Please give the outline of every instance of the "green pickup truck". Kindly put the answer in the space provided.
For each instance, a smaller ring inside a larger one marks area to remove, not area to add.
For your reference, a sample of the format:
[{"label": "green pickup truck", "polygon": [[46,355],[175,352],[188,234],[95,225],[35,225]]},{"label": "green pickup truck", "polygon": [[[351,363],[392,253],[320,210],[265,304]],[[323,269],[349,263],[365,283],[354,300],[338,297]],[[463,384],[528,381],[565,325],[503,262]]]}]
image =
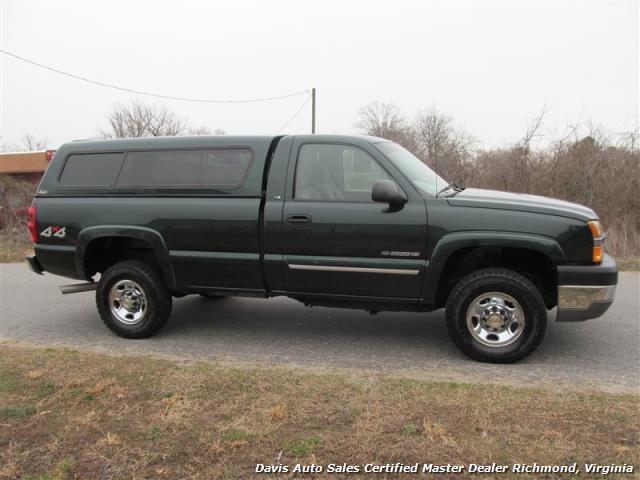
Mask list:
[{"label": "green pickup truck", "polygon": [[195,293],[211,298],[226,296],[290,297],[309,305],[382,311],[428,312],[445,307],[449,334],[461,351],[476,360],[502,363],[518,361],[532,352],[542,340],[550,310],[556,309],[557,321],[580,321],[600,316],[612,305],[617,279],[617,264],[603,251],[604,232],[593,209],[544,197],[459,187],[446,181],[398,144],[376,137],[326,135],[182,137],[73,142],[62,145],[47,169],[29,211],[29,227],[36,254],[26,259],[35,273],[47,272],[86,281],[61,287],[64,293],[96,289],[97,310],[107,327],[124,338],[146,338],[160,329],[170,316],[173,298]]}]

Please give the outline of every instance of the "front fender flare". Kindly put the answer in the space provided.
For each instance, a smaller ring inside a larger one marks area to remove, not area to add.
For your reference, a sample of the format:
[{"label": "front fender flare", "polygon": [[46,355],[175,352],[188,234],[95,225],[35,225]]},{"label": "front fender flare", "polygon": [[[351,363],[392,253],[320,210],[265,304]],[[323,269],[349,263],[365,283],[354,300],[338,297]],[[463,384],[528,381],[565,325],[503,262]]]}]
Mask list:
[{"label": "front fender flare", "polygon": [[464,231],[444,235],[437,243],[431,256],[425,276],[422,299],[428,305],[435,305],[439,284],[444,272],[444,268],[451,255],[463,248],[474,247],[507,247],[533,250],[545,255],[555,265],[563,263],[565,258],[564,253],[558,242],[551,238],[539,235],[510,232],[490,231]]},{"label": "front fender flare", "polygon": [[76,251],[76,268],[80,276],[86,277],[85,270],[85,264],[86,250],[91,241],[99,238],[110,237],[127,237],[145,241],[151,245],[153,251],[159,262],[159,267],[167,285],[170,290],[176,290],[176,281],[168,250],[161,234],[155,230],[146,227],[126,225],[107,225],[103,226],[88,227],[82,230],[79,235]]}]

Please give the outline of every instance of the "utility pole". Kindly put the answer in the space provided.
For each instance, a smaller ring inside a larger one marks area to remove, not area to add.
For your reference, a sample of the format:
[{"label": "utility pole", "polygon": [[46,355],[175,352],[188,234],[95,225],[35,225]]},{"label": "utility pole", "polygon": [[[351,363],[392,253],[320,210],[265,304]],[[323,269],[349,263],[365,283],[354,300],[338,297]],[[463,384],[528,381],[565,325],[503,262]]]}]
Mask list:
[{"label": "utility pole", "polygon": [[314,134],[316,130],[316,89],[312,87],[312,118],[311,129],[311,133]]}]

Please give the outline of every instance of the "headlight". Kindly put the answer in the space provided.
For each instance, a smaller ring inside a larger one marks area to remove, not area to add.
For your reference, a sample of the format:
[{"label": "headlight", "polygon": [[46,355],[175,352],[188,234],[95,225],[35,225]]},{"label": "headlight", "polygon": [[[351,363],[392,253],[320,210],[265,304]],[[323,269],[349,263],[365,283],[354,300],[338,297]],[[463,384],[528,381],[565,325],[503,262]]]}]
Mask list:
[{"label": "headlight", "polygon": [[601,263],[604,253],[604,243],[605,235],[602,226],[599,221],[595,220],[587,222],[587,223],[593,238],[593,248],[592,259],[593,263]]}]

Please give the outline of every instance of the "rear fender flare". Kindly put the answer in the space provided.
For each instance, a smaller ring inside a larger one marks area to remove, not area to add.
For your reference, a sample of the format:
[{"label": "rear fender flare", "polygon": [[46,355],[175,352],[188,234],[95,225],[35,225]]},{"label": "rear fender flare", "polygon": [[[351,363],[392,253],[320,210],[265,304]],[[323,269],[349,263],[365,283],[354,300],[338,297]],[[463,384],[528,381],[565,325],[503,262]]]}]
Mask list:
[{"label": "rear fender flare", "polygon": [[85,265],[86,251],[89,244],[95,239],[109,237],[127,237],[145,241],[150,245],[159,262],[159,267],[167,285],[170,290],[176,290],[176,281],[168,250],[161,234],[155,230],[140,226],[118,225],[89,227],[82,230],[78,237],[78,242],[76,250],[76,268],[78,272],[82,277],[86,277],[85,270]]}]

